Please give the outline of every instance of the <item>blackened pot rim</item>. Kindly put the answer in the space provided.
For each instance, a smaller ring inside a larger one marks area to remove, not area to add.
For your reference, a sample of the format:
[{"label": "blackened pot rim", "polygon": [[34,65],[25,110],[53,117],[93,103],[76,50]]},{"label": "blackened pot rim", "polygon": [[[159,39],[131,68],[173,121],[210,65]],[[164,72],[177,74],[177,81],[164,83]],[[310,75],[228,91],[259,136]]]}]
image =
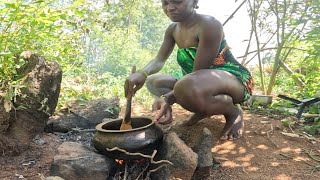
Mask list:
[{"label": "blackened pot rim", "polygon": [[118,133],[131,132],[140,130],[145,129],[155,124],[153,120],[152,121],[152,117],[148,116],[134,116],[136,117],[131,117],[131,122],[134,119],[146,119],[150,120],[151,123],[147,125],[137,128],[135,128],[128,130],[107,130],[102,128],[103,125],[116,121],[122,121],[122,118],[119,118],[104,122],[101,123],[96,126],[96,131],[99,132],[114,133]]}]

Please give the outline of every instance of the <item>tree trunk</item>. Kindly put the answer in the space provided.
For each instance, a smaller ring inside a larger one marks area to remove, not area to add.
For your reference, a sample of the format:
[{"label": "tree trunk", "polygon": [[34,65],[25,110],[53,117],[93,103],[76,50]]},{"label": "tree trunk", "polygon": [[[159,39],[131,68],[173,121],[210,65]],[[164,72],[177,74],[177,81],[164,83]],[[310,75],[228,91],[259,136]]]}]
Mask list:
[{"label": "tree trunk", "polygon": [[280,67],[282,67],[287,74],[291,76],[289,77],[293,77],[292,78],[299,87],[301,89],[302,89],[306,86],[304,82],[299,78],[295,76],[292,76],[293,72],[294,73],[290,68],[290,67],[285,64],[284,62],[280,61],[279,63]]}]

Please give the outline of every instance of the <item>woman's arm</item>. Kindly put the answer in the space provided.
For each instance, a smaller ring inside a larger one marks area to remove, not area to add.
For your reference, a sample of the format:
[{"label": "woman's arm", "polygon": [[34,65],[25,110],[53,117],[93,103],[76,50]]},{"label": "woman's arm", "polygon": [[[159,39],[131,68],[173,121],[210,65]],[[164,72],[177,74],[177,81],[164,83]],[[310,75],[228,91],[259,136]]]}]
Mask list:
[{"label": "woman's arm", "polygon": [[173,36],[173,31],[175,27],[175,24],[171,24],[166,30],[163,42],[156,57],[149,62],[145,67],[137,71],[136,73],[132,74],[126,78],[125,85],[124,84],[125,97],[132,97],[144,84],[146,80],[148,75],[153,74],[161,70],[165,62],[166,61],[173,50],[175,43]]},{"label": "woman's arm", "polygon": [[211,18],[205,17],[205,18],[200,24],[200,30],[199,28],[198,36],[199,42],[195,59],[193,71],[196,71],[202,69],[207,69],[211,66],[213,61],[217,56],[219,52],[220,45],[224,35],[223,32],[223,28],[221,24],[217,19]]}]

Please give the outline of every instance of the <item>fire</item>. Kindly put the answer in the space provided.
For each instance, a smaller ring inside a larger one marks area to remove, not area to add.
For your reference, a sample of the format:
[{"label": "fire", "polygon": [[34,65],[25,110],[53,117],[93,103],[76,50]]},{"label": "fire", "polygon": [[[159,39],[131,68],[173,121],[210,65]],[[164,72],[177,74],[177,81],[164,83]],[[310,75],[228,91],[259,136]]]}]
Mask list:
[{"label": "fire", "polygon": [[115,159],[116,162],[121,165],[124,163],[124,160]]}]

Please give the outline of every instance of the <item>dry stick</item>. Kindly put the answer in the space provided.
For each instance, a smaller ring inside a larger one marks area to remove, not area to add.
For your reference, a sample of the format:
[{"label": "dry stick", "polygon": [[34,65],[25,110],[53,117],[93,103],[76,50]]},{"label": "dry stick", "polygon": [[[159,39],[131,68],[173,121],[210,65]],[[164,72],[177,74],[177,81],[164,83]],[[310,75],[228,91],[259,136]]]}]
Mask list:
[{"label": "dry stick", "polygon": [[312,152],[312,149],[309,151],[305,149],[302,150],[312,159],[318,162],[320,162],[320,159],[316,158],[316,156],[320,156],[320,155],[316,154]]},{"label": "dry stick", "polygon": [[[280,153],[280,155],[287,158],[287,159],[291,159],[292,161],[293,157],[292,156]],[[315,165],[311,164],[305,160],[302,159],[302,161],[306,163],[308,165],[312,167],[317,167]]]},{"label": "dry stick", "polygon": [[[302,160],[302,161],[313,168],[311,172],[312,175],[314,171],[318,169],[320,169],[320,165],[315,165],[311,164],[305,160]],[[291,156],[280,153],[280,155],[286,157],[287,159],[291,159],[292,161],[293,157]]]},{"label": "dry stick", "polygon": [[149,166],[150,165],[146,166],[136,179],[137,180],[139,180],[140,176],[142,176],[142,174],[146,171]]},{"label": "dry stick", "polygon": [[154,150],[152,155],[151,156],[149,155],[145,155],[141,153],[133,153],[127,152],[127,151],[117,147],[116,147],[109,149],[110,148],[106,148],[107,151],[115,151],[117,150],[122,152],[128,155],[137,156],[135,155],[150,159],[151,163],[156,164],[165,163],[169,163],[167,164],[173,165],[173,163],[167,160],[153,161],[153,159],[155,155],[157,152],[157,150]]},{"label": "dry stick", "polygon": [[308,137],[307,135],[300,133],[298,134],[300,135],[307,139],[308,140],[312,140],[320,143],[320,140],[317,139],[313,137],[312,139],[312,137]]},{"label": "dry stick", "polygon": [[158,167],[154,169],[148,171],[150,172],[147,173],[147,177],[148,176],[152,173],[157,171],[163,167],[164,166],[166,165],[164,164],[163,164]]},{"label": "dry stick", "polygon": [[288,159],[294,159],[290,156],[285,154],[280,153],[280,155]]},{"label": "dry stick", "polygon": [[128,172],[127,168],[128,168],[127,162],[126,161],[125,166],[124,179],[122,180],[127,180]]},{"label": "dry stick", "polygon": [[296,134],[293,130],[290,124],[288,126],[292,133],[295,134]]},{"label": "dry stick", "polygon": [[318,166],[314,166],[313,171],[312,169],[311,174],[313,174],[315,170],[320,170],[320,165],[316,165]]},{"label": "dry stick", "polygon": [[258,134],[258,132],[257,131],[263,128],[266,124],[263,124],[263,125],[254,131],[254,133]]},{"label": "dry stick", "polygon": [[[157,150],[154,150],[151,156],[149,155],[145,155],[141,153],[133,153],[127,152],[127,151],[117,147],[115,147],[110,149],[108,148],[105,149],[110,152],[111,151],[115,151],[117,150],[124,153],[128,155],[136,156],[136,155],[146,158],[150,159],[150,162],[154,164],[167,163],[171,165],[173,165],[173,163],[167,160],[153,161],[153,159],[157,152]],[[148,175],[151,175],[149,174],[157,171],[165,165],[166,164],[164,164],[160,165],[158,168],[150,170],[149,169]]]},{"label": "dry stick", "polygon": [[244,0],[236,9],[227,19],[223,24],[223,26],[231,19],[233,18],[236,13],[242,6],[243,4],[244,6],[244,3],[248,0]]},{"label": "dry stick", "polygon": [[279,147],[279,146],[273,142],[274,141],[270,138],[269,133],[273,131],[274,131],[273,126],[271,123],[271,131],[270,129],[267,133],[267,137],[278,149]]}]

